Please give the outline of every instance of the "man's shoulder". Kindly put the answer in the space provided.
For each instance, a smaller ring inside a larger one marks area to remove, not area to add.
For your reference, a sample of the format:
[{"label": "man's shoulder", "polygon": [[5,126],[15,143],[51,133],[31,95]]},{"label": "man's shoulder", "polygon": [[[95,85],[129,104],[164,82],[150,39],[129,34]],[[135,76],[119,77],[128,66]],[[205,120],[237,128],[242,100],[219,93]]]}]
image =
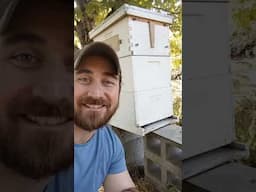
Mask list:
[{"label": "man's shoulder", "polygon": [[100,129],[99,133],[105,136],[105,138],[118,138],[118,137],[111,126],[112,125],[105,125]]},{"label": "man's shoulder", "polygon": [[122,144],[119,138],[111,126],[112,125],[105,125],[105,126],[101,128],[100,133],[101,131],[100,135],[101,134],[99,138],[104,142],[106,148],[107,147],[113,149],[114,151],[118,149],[119,148],[123,148]]}]

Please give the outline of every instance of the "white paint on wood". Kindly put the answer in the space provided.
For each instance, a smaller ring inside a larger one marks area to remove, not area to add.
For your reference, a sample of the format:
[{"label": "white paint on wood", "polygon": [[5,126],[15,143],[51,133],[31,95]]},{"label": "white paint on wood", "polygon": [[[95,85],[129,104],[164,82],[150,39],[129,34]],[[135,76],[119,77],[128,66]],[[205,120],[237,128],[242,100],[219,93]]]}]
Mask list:
[{"label": "white paint on wood", "polygon": [[229,144],[233,142],[235,138],[234,125],[234,120],[232,96],[232,90],[230,66],[228,22],[228,3],[200,2],[183,2],[183,24],[184,22],[183,39],[184,42],[183,47],[183,146],[184,158],[189,158],[220,147]]},{"label": "white paint on wood", "polygon": [[[120,97],[120,104],[117,111],[109,123],[114,126],[136,134],[143,135],[150,131],[157,130],[162,123],[155,123],[173,116],[171,80],[171,64],[169,42],[169,25],[172,21],[172,17],[162,13],[158,13],[145,9],[137,8],[133,6],[124,5],[102,23],[90,32],[90,36],[95,41],[102,41],[107,43],[115,49],[119,58],[122,72],[122,87]],[[119,47],[117,44],[117,36],[119,39]],[[150,29],[150,22],[152,24]],[[165,121],[163,121],[165,126]]]}]

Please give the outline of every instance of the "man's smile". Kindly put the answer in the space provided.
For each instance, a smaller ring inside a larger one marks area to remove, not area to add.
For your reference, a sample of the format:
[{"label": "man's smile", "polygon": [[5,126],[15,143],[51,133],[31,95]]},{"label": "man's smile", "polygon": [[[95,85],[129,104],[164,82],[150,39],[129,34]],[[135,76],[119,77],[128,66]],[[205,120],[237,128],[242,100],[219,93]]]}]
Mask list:
[{"label": "man's smile", "polygon": [[107,105],[99,104],[85,104],[84,106],[88,109],[92,111],[99,111],[103,110],[106,106]]}]

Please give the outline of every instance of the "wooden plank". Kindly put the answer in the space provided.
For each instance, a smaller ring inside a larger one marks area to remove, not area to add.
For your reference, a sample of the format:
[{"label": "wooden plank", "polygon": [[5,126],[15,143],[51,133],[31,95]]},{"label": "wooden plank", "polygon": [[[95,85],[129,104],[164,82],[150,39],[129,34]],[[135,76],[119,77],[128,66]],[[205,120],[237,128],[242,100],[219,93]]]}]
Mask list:
[{"label": "wooden plank", "polygon": [[150,47],[153,48],[155,47],[155,24],[151,21],[149,22],[147,23],[149,23],[149,27],[150,41]]},{"label": "wooden plank", "polygon": [[104,42],[112,47],[115,51],[119,51],[120,49],[120,42],[119,35],[115,35],[103,41]]}]

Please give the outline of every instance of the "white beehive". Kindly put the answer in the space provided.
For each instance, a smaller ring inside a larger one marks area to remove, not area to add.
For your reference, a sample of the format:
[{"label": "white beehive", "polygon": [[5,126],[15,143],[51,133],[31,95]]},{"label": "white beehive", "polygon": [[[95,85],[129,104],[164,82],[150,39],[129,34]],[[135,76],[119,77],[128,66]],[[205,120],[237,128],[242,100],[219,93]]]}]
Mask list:
[{"label": "white beehive", "polygon": [[234,130],[234,119],[232,97],[232,88],[230,64],[229,33],[229,6],[227,1],[214,0],[208,1],[204,0],[198,1],[193,1],[187,0],[183,2],[183,107],[183,146],[184,158],[189,158],[218,148],[225,145],[229,144],[234,141],[235,137]]},{"label": "white beehive", "polygon": [[170,32],[169,27],[172,21],[172,17],[164,12],[160,13],[137,7],[125,4],[98,26],[89,33],[91,39],[95,41],[102,41],[110,45],[116,52],[119,58],[121,66],[123,79],[119,107],[116,113],[113,117],[110,123],[114,126],[136,134],[143,135],[150,131],[152,131],[167,123],[166,119],[172,116],[173,112],[172,105],[172,96],[170,80],[171,80],[171,65],[169,41]]}]

